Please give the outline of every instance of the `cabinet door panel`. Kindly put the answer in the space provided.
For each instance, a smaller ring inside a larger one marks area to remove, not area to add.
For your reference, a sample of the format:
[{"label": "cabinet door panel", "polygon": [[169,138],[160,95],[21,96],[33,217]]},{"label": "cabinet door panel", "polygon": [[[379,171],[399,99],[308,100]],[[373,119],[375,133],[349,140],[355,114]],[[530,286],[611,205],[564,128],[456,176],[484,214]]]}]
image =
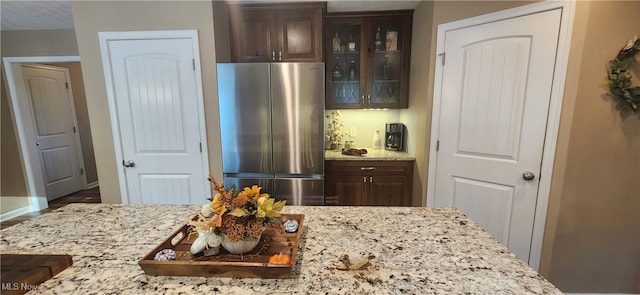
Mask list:
[{"label": "cabinet door panel", "polygon": [[292,11],[280,14],[280,46],[277,50],[278,54],[277,60],[303,62],[322,61],[321,52],[321,36],[322,28],[321,11],[313,10],[303,10],[299,11]]},{"label": "cabinet door panel", "polygon": [[361,60],[361,31],[362,25],[359,20],[351,20],[333,24],[326,27],[325,50],[327,72],[326,87],[326,108],[348,109],[364,107],[364,101],[361,95],[361,86],[366,77],[364,69],[364,64]]},{"label": "cabinet door panel", "polygon": [[332,175],[326,177],[325,194],[325,201],[326,205],[354,206],[359,205],[359,200],[361,199],[364,192],[363,178],[359,176],[350,176]]},{"label": "cabinet door panel", "polygon": [[405,206],[403,200],[406,184],[404,176],[374,176],[368,185],[369,191],[367,192],[367,196],[363,201],[363,205],[378,206]]},{"label": "cabinet door panel", "polygon": [[323,15],[326,9],[326,3],[293,3],[271,4],[253,4],[229,5],[229,21],[231,36],[231,58],[233,62],[322,62],[322,33]]},{"label": "cabinet door panel", "polygon": [[407,69],[410,47],[407,43],[408,39],[407,32],[411,33],[403,18],[390,18],[382,17],[380,18],[372,18],[368,26],[369,31],[374,37],[374,43],[369,65],[371,78],[367,91],[371,97],[368,101],[370,107],[380,108],[391,107],[401,107],[406,106],[406,95],[408,94],[403,87],[406,82],[408,73]]},{"label": "cabinet door panel", "polygon": [[325,204],[330,205],[381,206],[412,206],[413,161],[359,161],[327,160],[325,164]]},{"label": "cabinet door panel", "polygon": [[232,11],[231,20],[232,55],[232,59],[237,62],[271,62],[274,54],[273,47],[276,45],[272,43],[276,41],[274,30],[273,15],[269,13],[252,11]]}]

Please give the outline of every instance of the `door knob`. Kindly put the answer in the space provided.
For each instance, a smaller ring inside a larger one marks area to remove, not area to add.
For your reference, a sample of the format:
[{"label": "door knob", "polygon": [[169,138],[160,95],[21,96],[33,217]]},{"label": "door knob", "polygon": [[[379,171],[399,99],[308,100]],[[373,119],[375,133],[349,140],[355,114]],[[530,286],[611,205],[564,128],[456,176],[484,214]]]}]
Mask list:
[{"label": "door knob", "polygon": [[534,172],[529,171],[525,171],[522,175],[523,179],[527,181],[530,181],[534,179],[535,177],[535,176]]},{"label": "door knob", "polygon": [[124,167],[133,167],[135,166],[135,162],[133,160],[129,160],[125,162],[124,159],[122,163]]}]

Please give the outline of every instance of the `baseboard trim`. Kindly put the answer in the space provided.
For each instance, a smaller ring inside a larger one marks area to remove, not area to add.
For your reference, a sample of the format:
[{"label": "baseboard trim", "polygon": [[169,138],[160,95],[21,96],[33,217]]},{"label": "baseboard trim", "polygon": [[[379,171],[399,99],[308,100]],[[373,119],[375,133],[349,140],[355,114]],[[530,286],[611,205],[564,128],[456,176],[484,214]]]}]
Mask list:
[{"label": "baseboard trim", "polygon": [[97,181],[90,183],[87,184],[87,189],[91,189],[99,186],[99,182]]},{"label": "baseboard trim", "polygon": [[32,207],[30,206],[26,206],[19,208],[6,213],[0,215],[0,222],[4,222],[13,218],[32,212]]}]

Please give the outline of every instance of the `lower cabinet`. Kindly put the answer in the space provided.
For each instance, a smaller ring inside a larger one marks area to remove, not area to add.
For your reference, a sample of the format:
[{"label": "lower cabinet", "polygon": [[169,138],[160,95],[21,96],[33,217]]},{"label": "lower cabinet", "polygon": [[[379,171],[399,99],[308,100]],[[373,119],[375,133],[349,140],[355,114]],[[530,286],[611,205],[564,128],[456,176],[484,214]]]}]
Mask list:
[{"label": "lower cabinet", "polygon": [[362,206],[411,206],[412,200],[413,161],[360,161],[338,160],[326,160],[325,165],[325,205]]}]

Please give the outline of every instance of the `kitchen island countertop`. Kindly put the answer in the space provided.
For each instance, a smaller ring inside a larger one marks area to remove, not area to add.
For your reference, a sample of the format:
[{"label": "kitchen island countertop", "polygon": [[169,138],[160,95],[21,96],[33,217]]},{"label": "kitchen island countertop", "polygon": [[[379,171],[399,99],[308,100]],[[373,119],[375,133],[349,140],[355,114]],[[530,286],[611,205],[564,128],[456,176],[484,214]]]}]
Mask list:
[{"label": "kitchen island countertop", "polygon": [[335,150],[325,150],[325,160],[344,160],[367,161],[414,161],[415,157],[406,152],[398,151],[390,151],[382,149],[375,150],[370,148],[366,148],[367,152],[368,153],[361,156],[357,156],[343,155],[341,151]]},{"label": "kitchen island countertop", "polygon": [[[87,204],[72,204],[16,225],[1,230],[0,252],[11,254],[70,254],[73,258],[73,265],[42,284],[30,294],[250,294],[449,294],[456,293],[479,294],[562,294],[554,286],[456,209],[404,207],[324,207],[286,206],[283,213],[300,213],[305,215],[301,244],[291,279],[256,279],[147,276],[138,265],[139,260],[181,226],[198,210],[198,206]],[[347,271],[334,268],[343,253],[354,257],[359,255],[372,256],[368,269]]]}]

